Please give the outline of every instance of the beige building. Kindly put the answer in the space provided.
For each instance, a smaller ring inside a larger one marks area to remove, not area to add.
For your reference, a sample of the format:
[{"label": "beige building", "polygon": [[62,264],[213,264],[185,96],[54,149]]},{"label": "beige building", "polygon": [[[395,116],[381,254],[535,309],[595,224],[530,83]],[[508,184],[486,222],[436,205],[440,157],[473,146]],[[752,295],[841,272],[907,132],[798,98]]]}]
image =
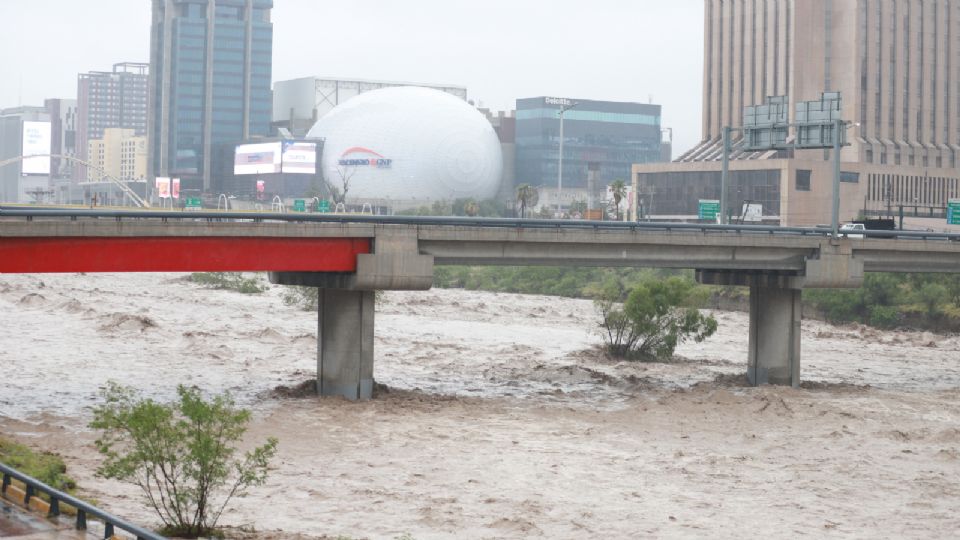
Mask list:
[{"label": "beige building", "polygon": [[120,180],[145,180],[147,172],[147,138],[143,136],[136,136],[134,129],[106,128],[102,139],[95,139],[88,142],[88,161],[95,167],[87,167],[87,182],[97,182],[103,180],[105,174]]},{"label": "beige building", "polygon": [[[947,199],[960,197],[960,34],[960,0],[705,0],[705,25],[702,142],[672,164],[634,166],[634,176],[638,191],[667,213],[695,214],[698,198],[719,198],[719,173],[722,150],[721,139],[723,126],[741,127],[744,107],[762,103],[767,96],[786,95],[792,120],[797,102],[817,100],[823,92],[841,92],[843,117],[853,124],[848,131],[849,146],[843,150],[842,220],[850,220],[865,210],[867,214],[898,213],[901,204],[908,215],[942,215]],[[763,201],[765,214],[779,219],[784,225],[805,225],[829,222],[832,175],[828,152],[819,150],[748,153],[734,149],[729,197],[736,209],[743,200]]]}]

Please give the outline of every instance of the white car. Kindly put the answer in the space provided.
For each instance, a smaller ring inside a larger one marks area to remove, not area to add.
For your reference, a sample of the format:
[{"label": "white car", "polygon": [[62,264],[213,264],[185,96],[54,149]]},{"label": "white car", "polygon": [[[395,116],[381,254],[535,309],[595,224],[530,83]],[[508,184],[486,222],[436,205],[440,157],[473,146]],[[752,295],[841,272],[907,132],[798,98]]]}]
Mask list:
[{"label": "white car", "polygon": [[851,223],[842,225],[839,231],[841,235],[845,236],[848,238],[859,238],[861,239],[865,237],[863,233],[866,229],[864,224],[856,223]]}]

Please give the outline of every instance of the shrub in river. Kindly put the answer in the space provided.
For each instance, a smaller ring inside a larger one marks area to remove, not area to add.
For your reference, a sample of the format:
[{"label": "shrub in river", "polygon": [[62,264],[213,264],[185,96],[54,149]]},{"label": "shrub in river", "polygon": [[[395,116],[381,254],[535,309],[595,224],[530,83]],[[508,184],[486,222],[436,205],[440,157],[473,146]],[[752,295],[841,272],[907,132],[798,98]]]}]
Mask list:
[{"label": "shrub in river", "polygon": [[234,272],[211,272],[209,273],[193,273],[188,277],[189,281],[202,285],[208,288],[217,289],[230,290],[246,294],[258,294],[268,290],[259,278],[246,278],[242,273]]},{"label": "shrub in river", "polygon": [[617,290],[610,290],[595,301],[601,317],[601,332],[608,353],[616,357],[645,360],[670,358],[679,344],[689,339],[701,342],[717,330],[717,321],[711,316],[705,316],[696,309],[687,307],[693,288],[692,284],[680,278],[670,278],[665,280],[651,281],[640,284],[633,288],[622,306],[617,303]]}]

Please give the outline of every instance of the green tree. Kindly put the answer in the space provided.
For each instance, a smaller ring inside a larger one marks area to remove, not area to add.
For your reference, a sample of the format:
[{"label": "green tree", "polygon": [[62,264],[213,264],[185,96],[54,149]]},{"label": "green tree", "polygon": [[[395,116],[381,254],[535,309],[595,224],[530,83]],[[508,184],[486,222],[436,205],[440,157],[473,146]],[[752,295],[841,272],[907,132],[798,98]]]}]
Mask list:
[{"label": "green tree", "polygon": [[615,287],[608,288],[596,302],[601,318],[601,327],[607,351],[613,356],[642,360],[670,358],[679,344],[689,339],[700,342],[715,333],[718,322],[711,316],[705,316],[696,309],[686,307],[694,285],[681,278],[675,277],[664,280],[650,281],[638,285],[631,291],[622,307],[616,301],[618,292]]},{"label": "green tree", "polygon": [[179,401],[164,404],[141,398],[134,390],[111,382],[101,393],[105,402],[95,407],[91,427],[101,431],[95,447],[106,458],[96,472],[100,476],[134,483],[142,489],[149,504],[162,520],[165,534],[193,538],[211,533],[227,504],[235,496],[243,496],[249,487],[262,485],[266,480],[269,462],[276,453],[277,439],[271,438],[264,444],[237,457],[236,445],[245,433],[250,417],[249,411],[236,408],[230,396],[226,393],[206,401],[196,388],[178,387]]},{"label": "green tree", "polygon": [[501,201],[492,199],[487,199],[479,202],[479,215],[483,217],[506,217],[508,213],[507,208],[510,204],[505,204]]},{"label": "green tree", "polygon": [[588,208],[587,202],[580,199],[578,199],[571,202],[570,209],[571,214],[580,213],[578,214],[584,215]]},{"label": "green tree", "polygon": [[538,195],[536,188],[525,183],[517,186],[516,190],[517,200],[520,206],[521,218],[525,217],[527,207],[533,204]]},{"label": "green tree", "polygon": [[926,315],[932,322],[939,316],[939,305],[949,298],[949,291],[944,285],[932,282],[927,282],[914,292],[916,300],[923,306]]},{"label": "green tree", "polygon": [[623,199],[626,198],[627,188],[623,180],[616,180],[609,185],[614,200],[615,210],[617,220],[620,221],[621,218],[620,213],[620,204]]}]

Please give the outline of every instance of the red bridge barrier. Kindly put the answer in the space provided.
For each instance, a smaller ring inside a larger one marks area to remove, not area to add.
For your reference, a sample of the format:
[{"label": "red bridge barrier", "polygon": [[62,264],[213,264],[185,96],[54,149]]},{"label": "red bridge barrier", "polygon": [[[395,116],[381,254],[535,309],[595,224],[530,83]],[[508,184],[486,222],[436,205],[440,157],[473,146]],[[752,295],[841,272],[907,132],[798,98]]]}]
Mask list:
[{"label": "red bridge barrier", "polygon": [[357,254],[370,253],[370,240],[365,238],[290,238],[268,237],[0,237],[0,273],[145,272],[269,271],[356,272]]}]

